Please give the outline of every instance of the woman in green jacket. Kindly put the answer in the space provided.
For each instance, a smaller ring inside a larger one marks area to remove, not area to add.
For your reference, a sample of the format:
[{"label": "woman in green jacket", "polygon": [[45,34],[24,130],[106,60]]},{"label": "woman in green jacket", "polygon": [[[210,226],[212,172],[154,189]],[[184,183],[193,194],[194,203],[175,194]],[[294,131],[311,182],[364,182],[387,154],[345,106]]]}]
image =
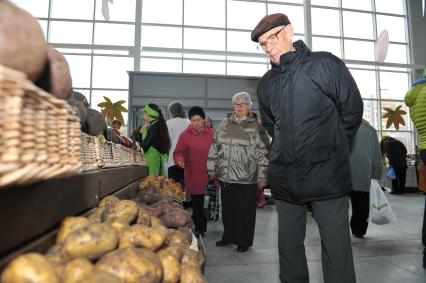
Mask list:
[{"label": "woman in green jacket", "polygon": [[[412,87],[407,93],[405,97],[405,104],[409,107],[410,111],[411,118],[419,134],[419,150],[422,161],[426,166],[426,67],[424,70],[424,78],[415,82]],[[423,268],[426,268],[426,197],[425,199],[425,203],[423,221],[422,236],[422,240],[424,247],[423,264]]]},{"label": "woman in green jacket", "polygon": [[141,146],[144,152],[144,157],[149,169],[149,175],[153,175],[157,176],[161,175],[165,176],[166,169],[165,164],[171,143],[166,122],[161,111],[157,105],[150,103],[143,108],[145,122],[140,130],[141,136]]}]

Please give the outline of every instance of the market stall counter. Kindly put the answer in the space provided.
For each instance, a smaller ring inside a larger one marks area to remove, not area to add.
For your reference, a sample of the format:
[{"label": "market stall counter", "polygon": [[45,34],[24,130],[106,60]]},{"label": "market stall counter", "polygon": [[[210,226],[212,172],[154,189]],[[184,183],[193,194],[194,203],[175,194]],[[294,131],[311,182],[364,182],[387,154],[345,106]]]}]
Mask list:
[{"label": "market stall counter", "polygon": [[[45,242],[49,242],[49,234],[56,229],[62,220],[67,216],[79,215],[89,211],[97,206],[100,199],[107,195],[116,194],[127,198],[134,197],[137,193],[137,187],[140,182],[147,174],[147,166],[130,166],[124,167],[98,170],[85,173],[67,178],[55,179],[27,186],[10,187],[0,190],[0,206],[2,210],[0,217],[0,261],[0,271],[7,262],[17,254],[38,249]],[[51,242],[45,245],[50,246]]]}]

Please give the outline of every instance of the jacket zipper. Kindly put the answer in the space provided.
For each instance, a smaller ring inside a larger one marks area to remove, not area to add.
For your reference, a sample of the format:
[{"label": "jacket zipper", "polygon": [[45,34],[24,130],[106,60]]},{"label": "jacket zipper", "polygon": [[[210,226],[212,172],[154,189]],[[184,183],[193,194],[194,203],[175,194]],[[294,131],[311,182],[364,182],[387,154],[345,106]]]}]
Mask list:
[{"label": "jacket zipper", "polygon": [[233,142],[233,138],[232,137],[229,149],[229,154],[228,152],[229,156],[228,168],[227,173],[227,180],[229,183],[230,178],[229,177],[230,166],[231,158],[232,146]]}]

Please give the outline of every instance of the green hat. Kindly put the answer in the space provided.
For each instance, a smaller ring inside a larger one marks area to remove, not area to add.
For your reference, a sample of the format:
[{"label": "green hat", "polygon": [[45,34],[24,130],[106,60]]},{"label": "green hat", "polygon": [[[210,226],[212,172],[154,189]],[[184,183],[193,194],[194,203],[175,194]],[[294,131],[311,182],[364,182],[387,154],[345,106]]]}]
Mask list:
[{"label": "green hat", "polygon": [[150,105],[146,105],[142,110],[143,111],[150,115],[150,116],[155,118],[158,117],[159,117],[159,112],[158,112],[150,107],[148,106]]}]

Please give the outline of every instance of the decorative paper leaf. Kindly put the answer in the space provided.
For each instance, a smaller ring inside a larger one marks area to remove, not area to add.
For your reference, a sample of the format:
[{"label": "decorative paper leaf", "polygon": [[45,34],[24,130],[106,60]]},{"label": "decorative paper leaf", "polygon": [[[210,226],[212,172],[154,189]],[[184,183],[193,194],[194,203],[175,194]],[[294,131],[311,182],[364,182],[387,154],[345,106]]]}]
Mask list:
[{"label": "decorative paper leaf", "polygon": [[97,105],[99,107],[107,107],[108,106],[108,102],[102,102]]},{"label": "decorative paper leaf", "polygon": [[394,110],[390,108],[386,107],[383,109],[388,113],[386,113],[381,117],[383,118],[387,118],[386,126],[386,130],[387,129],[393,124],[396,130],[399,131],[399,126],[400,124],[404,126],[405,126],[405,121],[402,115],[404,115],[408,112],[401,110],[402,106],[403,105],[399,105]]},{"label": "decorative paper leaf", "polygon": [[128,110],[123,106],[122,105],[127,101],[123,100],[120,100],[114,103],[108,98],[109,97],[104,96],[104,101],[98,104],[98,107],[100,107],[102,116],[106,118],[107,119],[109,124],[115,119],[119,120],[124,125],[124,121],[123,117],[122,112],[128,112]]}]

